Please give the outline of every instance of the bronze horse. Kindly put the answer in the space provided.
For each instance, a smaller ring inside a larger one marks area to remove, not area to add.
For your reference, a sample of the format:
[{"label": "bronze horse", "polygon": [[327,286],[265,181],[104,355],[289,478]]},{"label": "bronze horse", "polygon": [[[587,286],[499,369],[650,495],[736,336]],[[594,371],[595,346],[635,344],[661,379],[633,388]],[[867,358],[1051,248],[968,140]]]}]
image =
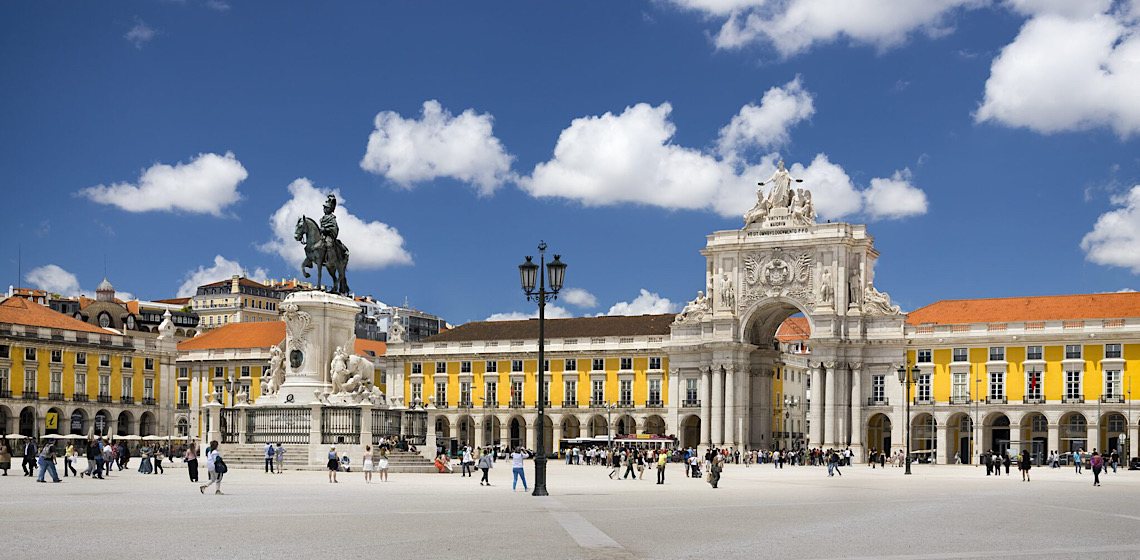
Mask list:
[{"label": "bronze horse", "polygon": [[297,222],[295,232],[295,239],[303,243],[306,257],[300,268],[305,278],[311,277],[307,269],[316,266],[318,275],[317,280],[317,286],[321,289],[322,268],[327,270],[331,279],[330,291],[340,294],[348,294],[350,290],[346,282],[345,273],[349,256],[348,248],[338,240],[334,240],[334,246],[329,250],[322,241],[321,231],[316,221],[303,215]]}]

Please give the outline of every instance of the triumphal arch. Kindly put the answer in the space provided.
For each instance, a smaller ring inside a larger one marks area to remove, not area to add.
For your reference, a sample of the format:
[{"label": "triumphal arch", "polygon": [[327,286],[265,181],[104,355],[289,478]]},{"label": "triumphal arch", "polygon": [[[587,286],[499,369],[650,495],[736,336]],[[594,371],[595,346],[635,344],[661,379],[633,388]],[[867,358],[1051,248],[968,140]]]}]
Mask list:
[{"label": "triumphal arch", "polygon": [[[906,316],[874,283],[874,264],[879,255],[864,225],[817,222],[810,188],[800,188],[781,163],[772,178],[760,184],[756,205],[744,215],[744,226],[738,230],[717,231],[706,238],[705,289],[679,313],[670,333],[669,352],[674,394],[680,396],[691,379],[699,386],[700,443],[706,445],[771,449],[773,417],[782,405],[775,401],[776,374],[784,359],[776,341],[776,331],[787,318],[802,313],[810,329],[807,373],[810,377],[810,446],[851,447],[857,457],[863,457],[863,386],[875,376],[897,380],[895,369],[905,361],[903,329]],[[680,405],[673,420],[680,429],[697,414],[698,403],[690,401]]]}]

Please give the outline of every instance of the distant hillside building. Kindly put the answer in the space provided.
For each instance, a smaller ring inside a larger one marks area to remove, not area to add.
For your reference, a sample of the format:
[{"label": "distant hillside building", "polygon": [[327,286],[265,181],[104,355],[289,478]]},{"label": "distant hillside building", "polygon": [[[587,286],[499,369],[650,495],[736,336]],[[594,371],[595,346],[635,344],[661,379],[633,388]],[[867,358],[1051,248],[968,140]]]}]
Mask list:
[{"label": "distant hillside building", "polygon": [[217,328],[230,323],[250,323],[276,321],[279,314],[278,305],[288,291],[283,291],[235,274],[230,279],[199,286],[191,301],[192,311],[196,313],[202,326],[207,330]]}]

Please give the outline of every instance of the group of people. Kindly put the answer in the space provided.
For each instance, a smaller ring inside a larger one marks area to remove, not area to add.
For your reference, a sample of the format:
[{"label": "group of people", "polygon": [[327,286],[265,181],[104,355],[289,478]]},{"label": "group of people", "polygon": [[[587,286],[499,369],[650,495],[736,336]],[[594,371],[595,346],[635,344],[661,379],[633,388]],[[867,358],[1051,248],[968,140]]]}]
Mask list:
[{"label": "group of people", "polygon": [[[371,483],[374,473],[379,472],[382,483],[388,481],[390,445],[378,445],[378,450],[374,453],[371,445],[366,445],[361,460],[361,468],[366,483]],[[330,483],[339,483],[337,472],[351,472],[351,460],[347,453],[343,454],[338,453],[335,446],[331,446],[328,453],[328,458],[326,466]]]},{"label": "group of people", "polygon": [[[102,437],[94,437],[87,440],[63,440],[47,436],[39,446],[33,438],[26,438],[22,444],[23,457],[21,464],[24,477],[35,477],[38,482],[45,482],[48,476],[56,483],[61,482],[56,462],[62,460],[63,477],[74,476],[102,479],[110,475],[114,466],[119,471],[127,469],[131,453],[125,442],[105,442]],[[146,474],[159,474],[164,472],[162,462],[166,456],[166,450],[160,447],[142,446],[138,451],[141,458],[139,472]],[[7,476],[11,466],[13,450],[7,440],[0,440],[0,476]],[[77,470],[76,465],[81,457],[87,460],[86,468],[82,471]]]}]

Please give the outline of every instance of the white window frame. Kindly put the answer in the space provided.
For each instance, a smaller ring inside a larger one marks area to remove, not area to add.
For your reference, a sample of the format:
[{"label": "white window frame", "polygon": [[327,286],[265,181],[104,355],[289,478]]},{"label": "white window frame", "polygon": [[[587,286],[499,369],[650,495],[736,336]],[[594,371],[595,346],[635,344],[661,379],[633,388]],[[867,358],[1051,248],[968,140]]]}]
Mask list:
[{"label": "white window frame", "polygon": [[[1027,369],[1025,376],[1025,391],[1026,399],[1043,399],[1043,390],[1044,372],[1035,367],[1031,367]],[[1031,391],[1030,384],[1031,374],[1036,373],[1037,382],[1035,387]]]},{"label": "white window frame", "polygon": [[[1116,343],[1109,343],[1105,344],[1105,348],[1104,353],[1105,359],[1120,359],[1123,357],[1122,350],[1122,344]],[[1110,352],[1114,354],[1116,355],[1110,355]]]},{"label": "white window frame", "polygon": [[[957,348],[952,348],[952,361],[960,363],[967,363],[969,360],[969,347],[964,348],[961,347]],[[959,351],[961,351],[961,355],[959,355]]]},{"label": "white window frame", "polygon": [[577,371],[577,360],[573,358],[569,358],[564,360],[564,371]]},{"label": "white window frame", "polygon": [[1104,369],[1104,382],[1103,393],[1106,397],[1115,398],[1123,397],[1122,384],[1122,371],[1118,369]]},{"label": "white window frame", "polygon": [[62,349],[52,349],[50,352],[50,359],[51,363],[63,363],[63,353]]},{"label": "white window frame", "polygon": [[997,400],[1005,399],[1007,394],[1005,385],[1006,383],[1006,372],[1001,370],[993,370],[988,372],[988,384],[987,399]]},{"label": "white window frame", "polygon": [[633,386],[633,380],[629,379],[619,380],[619,403],[633,404],[632,390]]},{"label": "white window frame", "polygon": [[75,365],[86,365],[87,361],[87,352],[76,352],[75,357]]},{"label": "white window frame", "polygon": [[970,398],[969,389],[969,372],[951,372],[951,395],[953,400],[958,401],[967,400]]},{"label": "white window frame", "polygon": [[933,361],[932,357],[933,353],[932,349],[921,349],[916,351],[916,363],[932,363]]},{"label": "white window frame", "polygon": [[411,362],[411,374],[414,375],[422,374],[422,362]]},{"label": "white window frame", "polygon": [[[143,398],[146,399],[154,399],[154,377],[144,377]],[[247,393],[248,395],[248,388]]]},{"label": "white window frame", "polygon": [[1067,399],[1079,399],[1083,398],[1083,370],[1066,370],[1064,373],[1064,388],[1063,397]]},{"label": "white window frame", "polygon": [[932,373],[926,372],[918,373],[915,386],[915,398],[916,402],[930,402],[932,398]]},{"label": "white window frame", "polygon": [[577,380],[573,379],[564,379],[564,401],[568,403],[577,404]]},{"label": "white window frame", "polygon": [[1078,344],[1072,345],[1067,344],[1064,348],[1064,359],[1069,360],[1078,360],[1083,359],[1083,345]]},{"label": "white window frame", "polygon": [[523,360],[511,360],[511,373],[520,373],[524,371],[524,364]]},{"label": "white window frame", "polygon": [[133,398],[133,376],[126,375],[121,377],[121,396],[124,397]]},{"label": "white window frame", "polygon": [[486,361],[485,366],[485,373],[498,373],[497,365],[497,361],[491,360],[490,361]]},{"label": "white window frame", "polygon": [[23,391],[28,392],[37,392],[38,390],[37,383],[38,373],[36,369],[25,369],[24,386]]},{"label": "white window frame", "polygon": [[98,396],[103,397],[109,397],[110,393],[111,375],[101,374],[100,373],[99,378]]},{"label": "white window frame", "polygon": [[75,371],[74,374],[74,379],[75,387],[73,393],[87,395],[86,380],[87,372]]},{"label": "white window frame", "polygon": [[649,379],[648,396],[648,403],[659,403],[662,401],[661,392],[661,379]]},{"label": "white window frame", "polygon": [[514,380],[510,382],[510,404],[512,405],[525,403],[525,388],[523,380]]},{"label": "white window frame", "polygon": [[596,372],[605,371],[604,358],[593,358],[591,361],[591,370]]},{"label": "white window frame", "polygon": [[51,371],[49,374],[49,393],[56,394],[62,394],[62,371]]},{"label": "white window frame", "polygon": [[468,374],[472,373],[472,361],[460,361],[460,373]]},{"label": "white window frame", "polygon": [[498,403],[497,385],[497,381],[485,381],[485,392],[484,403]]},{"label": "white window frame", "polygon": [[38,361],[38,353],[36,348],[30,347],[25,347],[25,353],[24,360],[33,362]]},{"label": "white window frame", "polygon": [[447,362],[441,362],[436,362],[435,371],[436,374],[447,374]]},{"label": "white window frame", "polygon": [[447,381],[437,381],[435,385],[435,406],[445,406],[447,403]]},{"label": "white window frame", "polygon": [[605,380],[601,379],[594,379],[591,383],[591,394],[590,392],[591,403],[598,403],[605,404],[606,400],[605,397]]},{"label": "white window frame", "polygon": [[423,404],[422,393],[422,383],[417,382],[413,382],[411,385],[411,398],[410,403],[414,403],[418,401]]},{"label": "white window frame", "polygon": [[[1026,346],[1026,360],[1042,360],[1044,355],[1043,350],[1043,346],[1037,345]],[[1033,355],[1036,351],[1036,357]]]},{"label": "white window frame", "polygon": [[460,403],[466,404],[470,404],[472,402],[471,387],[471,381],[460,381]]},{"label": "white window frame", "polygon": [[686,400],[692,402],[698,401],[700,397],[699,392],[699,379],[695,378],[688,378],[686,381]]},{"label": "white window frame", "polygon": [[1005,361],[1007,353],[1005,347],[989,347],[988,352],[988,360],[992,362],[998,362]]},{"label": "white window frame", "polygon": [[872,402],[885,402],[887,397],[886,394],[886,380],[885,375],[872,375]]},{"label": "white window frame", "polygon": [[185,384],[180,384],[178,391],[178,404],[183,405],[189,405],[189,387]]},{"label": "white window frame", "polygon": [[621,357],[619,360],[619,369],[623,371],[633,371],[633,357]]}]

